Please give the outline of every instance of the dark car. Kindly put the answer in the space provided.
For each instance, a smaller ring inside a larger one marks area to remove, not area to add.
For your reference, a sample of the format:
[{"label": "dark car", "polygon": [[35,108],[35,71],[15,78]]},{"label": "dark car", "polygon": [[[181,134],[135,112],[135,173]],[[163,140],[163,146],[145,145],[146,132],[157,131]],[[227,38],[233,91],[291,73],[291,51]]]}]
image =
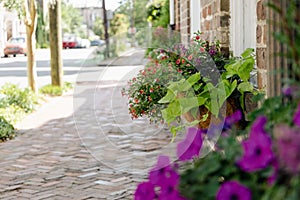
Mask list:
[{"label": "dark car", "polygon": [[90,46],[101,46],[105,44],[105,41],[103,40],[93,40],[92,42],[91,40]]},{"label": "dark car", "polygon": [[26,57],[27,51],[26,42],[25,37],[13,37],[8,40],[4,49],[4,56],[7,57],[10,55],[13,55],[14,57],[18,54],[24,54]]}]

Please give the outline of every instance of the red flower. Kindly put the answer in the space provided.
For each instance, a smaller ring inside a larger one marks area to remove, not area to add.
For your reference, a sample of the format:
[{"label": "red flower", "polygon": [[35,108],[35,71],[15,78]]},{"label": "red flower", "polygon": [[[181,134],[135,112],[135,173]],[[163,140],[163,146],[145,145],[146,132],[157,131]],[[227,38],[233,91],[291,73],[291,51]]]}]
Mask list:
[{"label": "red flower", "polygon": [[183,58],[182,60],[182,64],[184,64],[185,60]]},{"label": "red flower", "polygon": [[181,59],[177,59],[176,62],[177,65],[179,65],[181,61],[179,60]]},{"label": "red flower", "polygon": [[145,93],[144,90],[140,90],[140,94],[144,94]]},{"label": "red flower", "polygon": [[139,100],[138,99],[134,99],[135,104],[136,103],[139,103]]},{"label": "red flower", "polygon": [[201,37],[197,35],[195,38],[197,40],[201,39],[199,38]]}]

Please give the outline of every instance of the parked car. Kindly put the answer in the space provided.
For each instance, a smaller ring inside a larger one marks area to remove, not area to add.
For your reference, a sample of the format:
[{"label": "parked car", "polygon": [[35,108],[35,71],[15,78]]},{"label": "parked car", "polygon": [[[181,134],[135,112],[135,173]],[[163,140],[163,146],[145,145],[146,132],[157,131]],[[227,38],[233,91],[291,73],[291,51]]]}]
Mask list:
[{"label": "parked car", "polygon": [[95,40],[91,41],[90,47],[91,46],[101,46],[105,44],[105,41],[103,40]]},{"label": "parked car", "polygon": [[81,42],[81,48],[89,48],[91,46],[91,42],[87,39],[82,39]]},{"label": "parked car", "polygon": [[13,37],[8,40],[4,49],[4,56],[7,57],[10,55],[13,55],[15,58],[17,54],[24,54],[26,57],[27,53],[27,50],[25,37]]},{"label": "parked car", "polygon": [[80,47],[81,39],[82,38],[75,36],[77,35],[71,34],[67,34],[69,35],[64,35],[63,39],[63,43],[62,45],[64,49],[69,48],[78,48]]}]

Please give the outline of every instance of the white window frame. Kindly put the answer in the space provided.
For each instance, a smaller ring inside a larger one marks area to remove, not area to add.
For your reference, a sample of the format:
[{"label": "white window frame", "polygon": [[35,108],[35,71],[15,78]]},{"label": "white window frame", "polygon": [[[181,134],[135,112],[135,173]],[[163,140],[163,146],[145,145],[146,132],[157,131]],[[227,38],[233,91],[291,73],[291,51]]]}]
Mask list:
[{"label": "white window frame", "polygon": [[194,33],[201,29],[201,7],[200,0],[190,0],[190,34],[192,38],[194,34]]},{"label": "white window frame", "polygon": [[256,0],[230,0],[230,10],[231,14],[230,29],[230,46],[234,56],[238,56],[247,48],[254,48],[255,50],[256,44],[256,28],[257,24],[256,7]]}]

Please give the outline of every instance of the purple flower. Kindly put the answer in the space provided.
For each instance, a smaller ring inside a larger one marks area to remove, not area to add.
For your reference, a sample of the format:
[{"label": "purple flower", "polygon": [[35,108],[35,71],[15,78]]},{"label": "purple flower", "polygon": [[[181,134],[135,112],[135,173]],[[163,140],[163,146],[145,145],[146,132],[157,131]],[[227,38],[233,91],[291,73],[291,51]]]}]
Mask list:
[{"label": "purple flower", "polygon": [[216,51],[215,46],[212,46],[209,50],[209,52],[210,56],[214,56],[216,53]]},{"label": "purple flower", "polygon": [[298,126],[299,128],[300,126],[300,103],[299,103],[295,113],[293,117],[293,120],[294,124]]},{"label": "purple flower", "polygon": [[185,200],[185,198],[183,198],[175,188],[171,187],[163,189],[162,189],[160,194],[159,196],[159,200]]},{"label": "purple flower", "polygon": [[177,155],[179,159],[179,160],[183,161],[192,159],[194,156],[198,156],[200,152],[200,150],[202,146],[203,141],[202,137],[203,131],[200,129],[193,127],[192,127],[188,129],[185,139],[177,144]]},{"label": "purple flower", "polygon": [[277,155],[280,165],[286,169],[288,171],[294,174],[297,174],[300,170],[300,132],[299,128],[292,128],[286,125],[280,125],[276,127],[275,126],[274,132],[275,140],[275,144]]},{"label": "purple flower", "polygon": [[284,87],[282,90],[283,95],[288,96],[293,96],[295,92],[297,92],[299,89],[299,87],[295,85],[291,85],[291,86]]},{"label": "purple flower", "polygon": [[139,184],[135,192],[134,197],[135,200],[151,200],[155,199],[156,196],[155,192],[155,188],[153,184],[149,182],[143,182]]},{"label": "purple flower", "polygon": [[224,183],[223,183],[219,189],[217,193],[216,199],[219,200],[251,200],[251,191],[246,187],[242,185],[236,181],[228,181]]},{"label": "purple flower", "polygon": [[242,119],[242,112],[239,110],[238,110],[231,115],[227,117],[226,117],[223,129],[223,131],[225,131],[231,128],[232,125],[238,122]]},{"label": "purple flower", "polygon": [[162,188],[176,187],[178,185],[179,181],[179,176],[175,170],[170,166],[170,162],[169,157],[165,156],[159,156],[158,161],[156,165],[149,173],[149,181],[153,184]]},{"label": "purple flower", "polygon": [[250,136],[247,140],[242,142],[242,144],[244,151],[243,157],[237,163],[239,167],[243,170],[248,172],[252,172],[257,170],[266,168],[272,161],[274,159],[274,155],[272,149],[272,144],[270,136],[268,136],[264,129],[264,126],[266,122],[267,121],[265,117],[258,117],[254,122],[251,128]]}]

